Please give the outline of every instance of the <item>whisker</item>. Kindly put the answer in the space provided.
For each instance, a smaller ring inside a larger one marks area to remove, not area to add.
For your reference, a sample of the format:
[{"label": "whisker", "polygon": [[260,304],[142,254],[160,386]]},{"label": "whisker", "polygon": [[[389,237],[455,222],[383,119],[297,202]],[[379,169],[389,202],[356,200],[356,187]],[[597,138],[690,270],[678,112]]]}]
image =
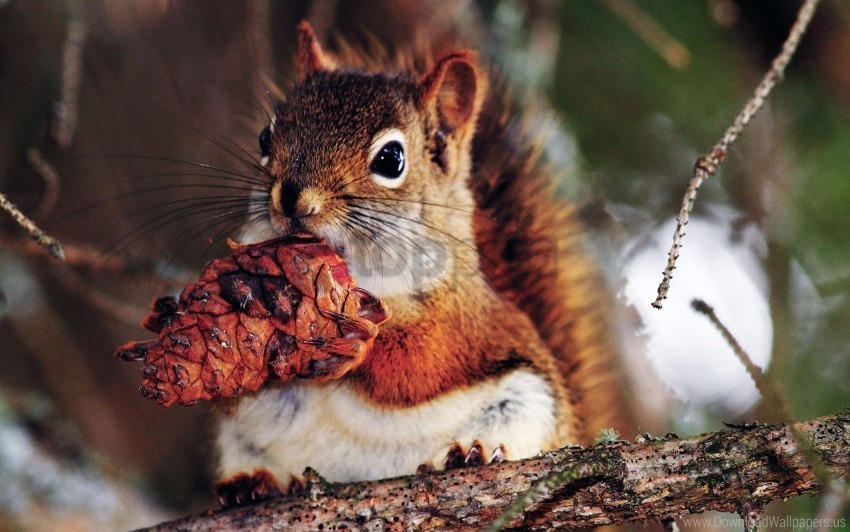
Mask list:
[{"label": "whisker", "polygon": [[[138,215],[158,209],[187,203],[190,204],[189,208],[194,208],[198,206],[219,205],[227,205],[245,202],[252,204],[252,199],[248,196],[238,196],[229,195],[225,196],[212,196],[197,198],[184,198],[158,203],[130,213],[123,217],[111,222],[89,237],[93,238],[103,233],[118,224],[128,220]],[[197,205],[190,205],[196,201]]]},{"label": "whisker", "polygon": [[[191,172],[169,172],[167,173],[144,174],[122,179],[114,180],[112,179],[92,184],[86,186],[81,190],[92,190],[106,186],[129,183],[151,179],[173,177],[196,177],[216,179],[228,182],[233,182],[249,184],[259,187],[267,187],[269,182],[248,176],[238,177],[207,173]],[[209,186],[205,181],[201,186]]]},{"label": "whisker", "polygon": [[[107,159],[144,160],[150,161],[168,162],[216,171],[229,176],[233,176],[243,178],[250,178],[250,176],[231,170],[209,164],[169,157],[161,156],[150,156],[130,154],[128,155],[74,155],[73,158],[80,159],[90,158]],[[269,177],[273,177],[265,171],[263,174]],[[259,184],[267,184],[264,180]],[[56,156],[56,158],[61,158],[65,156]]]},{"label": "whisker", "polygon": [[[262,79],[262,77],[255,71],[254,73],[260,86],[262,87],[262,91],[266,98],[265,104],[254,92],[253,90],[248,91],[249,99],[256,109],[266,116],[265,124],[268,125],[274,118],[274,111],[273,111],[275,103],[274,99],[271,94],[271,92]],[[266,106],[266,104],[271,105],[271,111]]]},{"label": "whisker", "polygon": [[191,183],[180,183],[178,184],[164,185],[134,190],[121,194],[114,195],[104,199],[86,205],[69,212],[64,212],[60,214],[60,220],[86,211],[90,209],[111,203],[128,197],[139,196],[150,193],[176,189],[203,189],[232,190],[252,193],[244,195],[214,196],[203,196],[191,199],[230,198],[234,197],[245,198],[252,198],[255,189],[247,187],[222,185],[201,184]]},{"label": "whisker", "polygon": [[[193,224],[170,239],[163,247],[163,249],[168,249],[177,241],[182,239],[189,233],[197,229],[180,249],[181,251],[192,242],[194,238],[204,232],[230,220],[242,218],[258,212],[248,208],[242,208],[218,214],[208,217],[197,223]],[[140,235],[139,239],[146,235]]]},{"label": "whisker", "polygon": [[[185,243],[172,253],[165,267],[170,267],[181,253],[184,250],[202,233],[223,224],[227,224],[224,229],[220,231],[209,240],[209,244],[205,247],[197,257],[194,262],[200,262],[207,253],[211,250],[213,246],[220,242],[224,235],[235,231],[247,223],[256,221],[267,215],[267,211],[263,210],[255,211],[246,210],[245,212],[234,212],[208,218],[201,222],[189,228],[170,240],[164,247],[166,249],[170,248],[173,243],[181,239],[190,231],[200,226],[199,230],[194,232],[187,238]],[[220,217],[222,218],[214,223],[207,225],[210,222]]]},{"label": "whisker", "polygon": [[[434,269],[439,268],[437,262],[433,259],[425,248],[416,242],[408,235],[392,226],[385,220],[359,212],[351,212],[351,215],[366,218],[385,227],[383,234],[388,237],[391,236],[399,240],[402,246],[406,240],[409,246],[413,246],[431,262]],[[468,296],[470,300],[484,312],[484,309],[460,281],[455,275],[450,275],[450,279]],[[453,257],[482,279],[489,289],[489,284],[479,270],[470,265],[456,254],[451,252]],[[441,240],[425,235],[419,234],[414,232],[413,234],[421,238],[427,239],[433,242],[442,244]],[[408,251],[413,251],[411,247],[407,247]]]},{"label": "whisker", "polygon": [[472,210],[467,210],[475,207],[459,206],[454,206],[435,203],[422,201],[388,197],[365,196],[351,195],[341,195],[334,198],[346,201],[354,200],[363,201],[372,201],[390,203],[397,202],[410,203],[448,209],[472,215],[490,221],[496,222],[497,220]]},{"label": "whisker", "polygon": [[[475,253],[479,258],[484,260],[494,267],[501,274],[506,274],[500,265],[490,258],[480,253],[477,248],[447,232],[439,228],[425,222],[401,215],[397,213],[387,210],[382,210],[360,205],[355,208],[370,210],[376,213],[390,216],[417,224],[432,230],[449,238],[466,247]],[[482,279],[486,280],[482,275]]]},{"label": "whisker", "polygon": [[[166,226],[180,220],[194,216],[211,212],[216,212],[221,210],[223,204],[216,202],[208,202],[188,207],[162,219],[154,219],[135,228],[121,236],[118,240],[105,250],[107,254],[114,252],[121,244],[125,249],[144,237],[154,234]],[[235,212],[248,212],[252,207],[249,205]],[[131,240],[125,241],[132,236],[134,236]]]},{"label": "whisker", "polygon": [[[210,217],[198,223],[191,226],[167,242],[163,247],[164,250],[171,248],[174,243],[186,237],[187,233],[196,229],[188,238],[185,238],[185,243],[172,253],[164,264],[163,269],[166,271],[172,267],[176,261],[178,256],[202,233],[224,223],[235,222],[231,227],[237,228],[243,223],[246,212],[239,212],[235,211]],[[214,239],[201,253],[195,261],[198,262],[218,241]],[[148,290],[153,292],[153,285],[151,285]]]},{"label": "whisker", "polygon": [[[356,230],[360,235],[360,246],[368,251],[371,261],[374,267],[374,257],[371,250],[372,244],[378,244],[378,255],[381,273],[382,284],[384,279],[383,256],[382,254],[384,250],[380,245],[382,240],[383,241],[391,244],[386,236],[376,231],[367,223],[363,221],[349,216],[346,220],[351,230]],[[397,253],[397,255],[404,263],[411,275],[411,277],[416,285],[416,275],[411,265],[404,257],[403,253]],[[387,256],[395,265],[397,270],[404,276],[404,269],[388,251]],[[405,276],[405,281],[410,291],[415,290],[409,281]],[[392,251],[392,245],[387,248]]]},{"label": "whisker", "polygon": [[243,153],[246,159],[245,160],[250,162],[252,167],[257,169],[270,178],[273,177],[270,171],[264,166],[260,162],[256,157],[255,154],[226,136],[219,134],[214,135],[223,142],[227,143]]},{"label": "whisker", "polygon": [[247,159],[235,152],[224,144],[215,140],[206,134],[200,129],[195,127],[180,119],[179,117],[169,114],[168,116],[173,120],[179,123],[184,127],[195,133],[203,139],[221,149],[232,156],[238,161],[248,167],[256,170],[270,177],[272,177],[268,170],[257,162]]},{"label": "whisker", "polygon": [[371,178],[371,174],[366,175],[362,176],[353,179],[347,182],[345,182],[332,189],[332,193],[336,194],[342,191],[346,188],[352,185],[365,179]]}]

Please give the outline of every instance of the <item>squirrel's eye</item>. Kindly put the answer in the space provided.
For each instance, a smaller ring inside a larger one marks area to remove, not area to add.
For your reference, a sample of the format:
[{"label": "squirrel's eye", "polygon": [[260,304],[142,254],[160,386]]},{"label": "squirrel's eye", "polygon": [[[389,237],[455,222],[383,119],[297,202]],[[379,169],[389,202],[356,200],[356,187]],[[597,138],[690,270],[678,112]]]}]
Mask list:
[{"label": "squirrel's eye", "polygon": [[271,130],[269,126],[266,126],[262,131],[259,137],[259,144],[261,156],[261,161],[264,165],[267,161],[267,160],[271,155]]},{"label": "squirrel's eye", "polygon": [[373,173],[379,174],[387,178],[396,179],[402,175],[405,167],[405,159],[403,147],[398,141],[391,141],[383,146],[377,153],[372,161],[370,168]]},{"label": "squirrel's eye", "polygon": [[404,134],[399,129],[389,129],[379,134],[374,138],[370,152],[370,164],[369,169],[374,180],[383,187],[396,188],[400,186],[405,178],[408,170],[405,152],[405,146],[406,140]]}]

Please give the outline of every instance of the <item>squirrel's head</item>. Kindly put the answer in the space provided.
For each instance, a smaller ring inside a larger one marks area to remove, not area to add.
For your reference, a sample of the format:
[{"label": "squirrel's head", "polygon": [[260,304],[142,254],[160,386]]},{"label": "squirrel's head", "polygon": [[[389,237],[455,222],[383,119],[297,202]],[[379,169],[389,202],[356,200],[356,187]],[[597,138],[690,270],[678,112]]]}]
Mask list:
[{"label": "squirrel's head", "polygon": [[346,69],[322,50],[307,22],[300,25],[297,61],[298,81],[260,136],[261,161],[273,179],[268,194],[271,236],[281,236],[304,232],[323,237],[345,258],[359,284],[384,296],[400,291],[414,292],[447,275],[462,275],[465,268],[477,269],[472,232],[473,199],[468,184],[474,127],[486,93],[486,81],[472,52],[460,51],[442,58],[425,75]]}]

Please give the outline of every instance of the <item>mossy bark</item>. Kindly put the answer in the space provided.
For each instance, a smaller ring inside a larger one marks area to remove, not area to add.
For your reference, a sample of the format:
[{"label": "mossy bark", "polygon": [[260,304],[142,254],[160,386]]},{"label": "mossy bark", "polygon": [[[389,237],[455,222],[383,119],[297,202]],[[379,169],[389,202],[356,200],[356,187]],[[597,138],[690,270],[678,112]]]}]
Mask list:
[{"label": "mossy bark", "polygon": [[[312,530],[346,528],[352,530],[410,530],[479,529],[493,522],[523,493],[543,479],[564,470],[587,464],[600,475],[586,475],[548,492],[548,497],[529,505],[507,525],[528,530],[546,530],[667,519],[710,510],[743,513],[752,508],[761,508],[771,501],[819,491],[818,481],[787,425],[756,425],[683,439],[671,435],[661,439],[639,437],[637,441],[601,444],[588,448],[563,448],[531,459],[473,468],[371,482],[335,484],[325,482],[312,471],[306,494],[278,498],[255,505],[222,512],[211,512],[158,525],[150,530],[269,529]],[[850,413],[844,413],[795,425],[832,476],[847,477],[850,470]]]}]

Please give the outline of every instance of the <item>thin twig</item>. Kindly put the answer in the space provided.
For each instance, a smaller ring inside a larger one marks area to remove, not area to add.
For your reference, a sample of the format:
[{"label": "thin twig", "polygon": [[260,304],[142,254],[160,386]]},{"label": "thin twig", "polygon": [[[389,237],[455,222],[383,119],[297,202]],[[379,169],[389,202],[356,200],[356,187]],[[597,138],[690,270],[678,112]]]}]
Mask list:
[{"label": "thin twig", "polygon": [[498,532],[512,520],[523,513],[528,506],[547,497],[555,489],[575,481],[597,476],[606,476],[612,474],[612,468],[604,463],[579,463],[543,478],[521,495],[494,521],[486,528],[487,532]]},{"label": "thin twig", "polygon": [[811,442],[793,426],[793,415],[785,398],[774,379],[768,378],[762,370],[756,365],[731,332],[720,320],[711,306],[699,299],[694,299],[691,303],[693,309],[707,317],[712,324],[716,327],[743,365],[763,397],[777,411],[783,422],[788,424],[792,434],[822,485],[827,486],[834,477],[828,473],[822,462],[812,448]]},{"label": "thin twig", "polygon": [[677,223],[662,280],[657,290],[658,294],[652,306],[658,309],[662,308],[662,301],[666,299],[672,277],[672,273],[675,268],[684,235],[684,228],[688,222],[699,188],[705,180],[716,173],[718,167],[726,157],[732,144],[762,106],[775,85],[782,79],[785,70],[806,30],[820,0],[807,0],[799,12],[779,55],[775,58],[769,70],[755,90],[753,95],[720,140],[709,153],[698,158],[694,165],[694,174],[685,193],[677,219]]},{"label": "thin twig", "polygon": [[[66,244],[62,246],[66,262],[70,265],[84,270],[112,272],[126,274],[144,271],[144,266],[133,264],[118,255],[108,255],[98,249],[84,245]],[[36,258],[45,258],[46,250],[36,243],[21,238],[16,235],[11,235],[0,232],[0,246],[11,250],[20,255]]]},{"label": "thin twig", "polygon": [[86,25],[77,18],[72,18],[68,25],[68,31],[63,50],[62,90],[60,100],[54,104],[54,121],[52,129],[52,134],[60,148],[67,148],[71,144],[77,125],[79,88],[82,76],[82,57],[86,34]]},{"label": "thin twig", "polygon": [[[193,280],[193,273],[181,270],[171,274],[164,273],[158,264],[154,261],[107,253],[93,246],[65,243],[62,247],[65,257],[64,261],[70,266],[80,271],[103,273],[111,273],[129,276],[147,276],[164,283],[170,287],[177,287],[187,284]],[[0,247],[9,249],[20,255],[35,258],[44,258],[46,254],[45,249],[34,242],[0,232]]]},{"label": "thin twig", "polygon": [[42,180],[44,187],[44,191],[38,205],[33,214],[33,218],[43,220],[52,213],[59,199],[60,187],[60,180],[58,174],[53,166],[46,160],[41,152],[38,148],[32,147],[25,152],[27,159],[31,167],[39,176]]},{"label": "thin twig", "polygon": [[31,220],[2,193],[0,193],[0,208],[6,211],[19,225],[25,229],[36,242],[47,249],[51,257],[58,260],[64,260],[65,256],[61,243],[56,239],[43,231]]},{"label": "thin twig", "polygon": [[673,68],[679,70],[685,69],[690,64],[690,54],[687,48],[669,34],[647,13],[631,0],[598,0],[614,14],[622,20],[641,39],[653,50],[657,53]]},{"label": "thin twig", "polygon": [[262,79],[272,79],[274,71],[273,48],[270,37],[270,24],[273,19],[269,0],[251,0],[246,5],[246,22],[245,26],[249,36],[248,44],[252,47],[256,71]]},{"label": "thin twig", "polygon": [[[760,367],[756,365],[731,332],[719,319],[711,306],[701,299],[693,299],[691,303],[692,308],[698,312],[706,316],[712,324],[716,327],[743,365],[758,389],[766,399],[781,401],[781,396],[769,380],[765,376]],[[780,413],[784,416],[789,413],[784,411]]]}]

